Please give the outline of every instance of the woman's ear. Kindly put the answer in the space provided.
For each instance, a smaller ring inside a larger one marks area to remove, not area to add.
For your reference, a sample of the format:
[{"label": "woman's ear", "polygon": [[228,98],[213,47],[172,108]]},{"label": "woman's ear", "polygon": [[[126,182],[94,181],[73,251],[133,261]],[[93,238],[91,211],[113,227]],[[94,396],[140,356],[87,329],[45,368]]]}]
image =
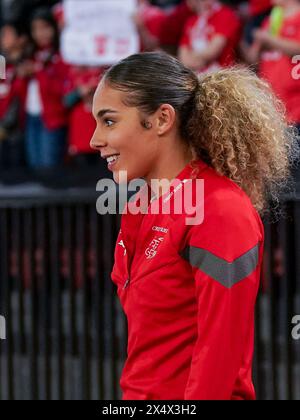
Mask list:
[{"label": "woman's ear", "polygon": [[176,121],[176,112],[173,106],[168,104],[165,104],[161,105],[157,112],[157,132],[158,136],[162,136],[169,132],[174,126]]}]

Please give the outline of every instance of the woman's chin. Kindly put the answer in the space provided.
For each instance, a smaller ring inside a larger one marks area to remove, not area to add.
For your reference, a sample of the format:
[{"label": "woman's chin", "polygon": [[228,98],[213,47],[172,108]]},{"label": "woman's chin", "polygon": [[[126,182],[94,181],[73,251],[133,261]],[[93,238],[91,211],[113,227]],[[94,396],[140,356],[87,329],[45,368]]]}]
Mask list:
[{"label": "woman's chin", "polygon": [[131,181],[129,180],[128,179],[128,174],[126,170],[118,170],[113,172],[113,177],[115,182],[120,185],[121,184],[126,184]]},{"label": "woman's chin", "polygon": [[125,169],[121,170],[115,171],[113,173],[113,178],[116,183],[120,185],[123,184],[128,184],[132,181],[136,180],[140,178],[137,174],[136,177],[134,174],[129,172]]}]

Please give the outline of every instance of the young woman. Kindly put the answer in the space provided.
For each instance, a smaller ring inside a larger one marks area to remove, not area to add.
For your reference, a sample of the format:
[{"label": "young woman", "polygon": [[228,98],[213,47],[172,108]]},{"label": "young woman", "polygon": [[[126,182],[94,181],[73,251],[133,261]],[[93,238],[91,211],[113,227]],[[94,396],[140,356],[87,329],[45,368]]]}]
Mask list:
[{"label": "young woman", "polygon": [[[131,56],[111,68],[102,79],[94,98],[93,113],[98,124],[90,145],[106,159],[117,183],[123,182],[125,173],[128,181],[138,178],[145,179],[145,185],[127,205],[123,213],[121,228],[117,241],[112,279],[118,288],[118,294],[128,320],[128,356],[120,382],[123,392],[123,399],[159,400],[164,399],[255,399],[251,373],[253,352],[255,302],[259,286],[264,244],[264,230],[260,216],[266,208],[266,194],[270,192],[275,199],[280,186],[286,185],[289,173],[289,159],[294,141],[267,85],[247,70],[229,69],[205,75],[200,78],[174,58],[162,53],[145,53]],[[190,203],[180,212],[174,211],[182,196],[192,196],[196,210],[190,211]],[[194,224],[188,223],[187,216],[202,209],[205,214]],[[129,211],[134,204],[137,208],[147,196],[146,212]],[[171,182],[171,188],[158,187],[152,180],[167,180]],[[169,213],[161,210],[168,201],[171,205]],[[203,181],[204,193],[200,195]]]}]

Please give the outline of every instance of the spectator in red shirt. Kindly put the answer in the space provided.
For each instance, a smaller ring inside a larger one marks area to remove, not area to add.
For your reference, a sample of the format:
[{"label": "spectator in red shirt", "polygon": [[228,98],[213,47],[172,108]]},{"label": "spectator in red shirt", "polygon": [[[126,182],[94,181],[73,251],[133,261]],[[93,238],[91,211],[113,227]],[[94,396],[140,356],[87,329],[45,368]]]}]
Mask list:
[{"label": "spectator in red shirt", "polygon": [[169,12],[166,16],[164,23],[161,28],[160,35],[160,44],[163,49],[172,54],[177,55],[178,49],[183,33],[186,24],[189,18],[195,14],[195,13],[190,4],[189,5],[189,0],[184,0]]},{"label": "spectator in red shirt", "polygon": [[238,44],[240,37],[241,24],[239,19],[232,9],[215,0],[189,0],[189,4],[198,14],[188,19],[180,45],[179,53],[179,57],[183,64],[196,71],[202,72],[232,65],[235,61],[235,50]]},{"label": "spectator in red shirt", "polygon": [[64,159],[66,144],[66,129],[68,121],[67,111],[63,103],[64,94],[68,87],[68,66],[63,62],[59,53],[59,33],[56,21],[50,10],[42,8],[36,11],[33,16],[31,23],[31,34],[35,49],[31,60],[26,62],[23,67],[23,74],[26,78],[28,83],[25,99],[25,104],[27,116],[26,127],[26,154],[28,165],[33,168],[45,168],[57,166],[62,164]]},{"label": "spectator in red shirt", "polygon": [[166,15],[161,8],[151,5],[148,0],[138,0],[138,7],[137,12],[134,17],[134,20],[137,27],[138,32],[140,36],[141,44],[141,51],[152,51],[156,49],[160,46],[160,37],[161,29],[164,24],[165,18],[166,20]]},{"label": "spectator in red shirt", "polygon": [[69,109],[69,123],[68,146],[69,155],[74,165],[79,166],[100,162],[98,156],[90,147],[90,140],[95,130],[95,122],[92,116],[92,103],[94,94],[100,79],[101,74],[104,70],[104,68],[81,66],[72,66],[70,69],[70,74],[71,90],[65,95],[64,102],[65,106]]},{"label": "spectator in red shirt", "polygon": [[23,109],[21,97],[18,95],[20,80],[18,76],[18,67],[24,58],[27,49],[28,41],[28,36],[26,27],[22,22],[14,21],[6,21],[1,30],[1,52],[4,56],[6,61],[6,78],[0,81],[0,167],[4,168],[19,167],[23,162],[24,155],[23,150],[24,143],[23,134]]},{"label": "spectator in red shirt", "polygon": [[249,56],[250,62],[255,63],[259,62],[259,72],[261,76],[269,82],[277,96],[283,101],[286,107],[288,120],[292,123],[300,126],[300,91],[299,70],[297,74],[297,59],[293,64],[293,57],[300,55],[300,0],[273,0],[273,4],[282,8],[282,21],[279,27],[277,22],[277,33],[272,33],[273,21],[268,18],[264,23],[261,29],[257,30],[255,34],[255,42],[250,51]]}]

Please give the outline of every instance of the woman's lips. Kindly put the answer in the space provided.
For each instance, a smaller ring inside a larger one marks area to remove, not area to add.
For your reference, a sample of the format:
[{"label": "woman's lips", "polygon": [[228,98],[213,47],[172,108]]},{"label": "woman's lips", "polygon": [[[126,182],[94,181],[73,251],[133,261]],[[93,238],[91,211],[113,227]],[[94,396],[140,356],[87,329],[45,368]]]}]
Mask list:
[{"label": "woman's lips", "polygon": [[121,156],[117,155],[116,154],[116,159],[114,161],[110,162],[108,162],[108,168],[109,170],[113,170],[114,166],[116,165],[119,160],[119,157]]}]

